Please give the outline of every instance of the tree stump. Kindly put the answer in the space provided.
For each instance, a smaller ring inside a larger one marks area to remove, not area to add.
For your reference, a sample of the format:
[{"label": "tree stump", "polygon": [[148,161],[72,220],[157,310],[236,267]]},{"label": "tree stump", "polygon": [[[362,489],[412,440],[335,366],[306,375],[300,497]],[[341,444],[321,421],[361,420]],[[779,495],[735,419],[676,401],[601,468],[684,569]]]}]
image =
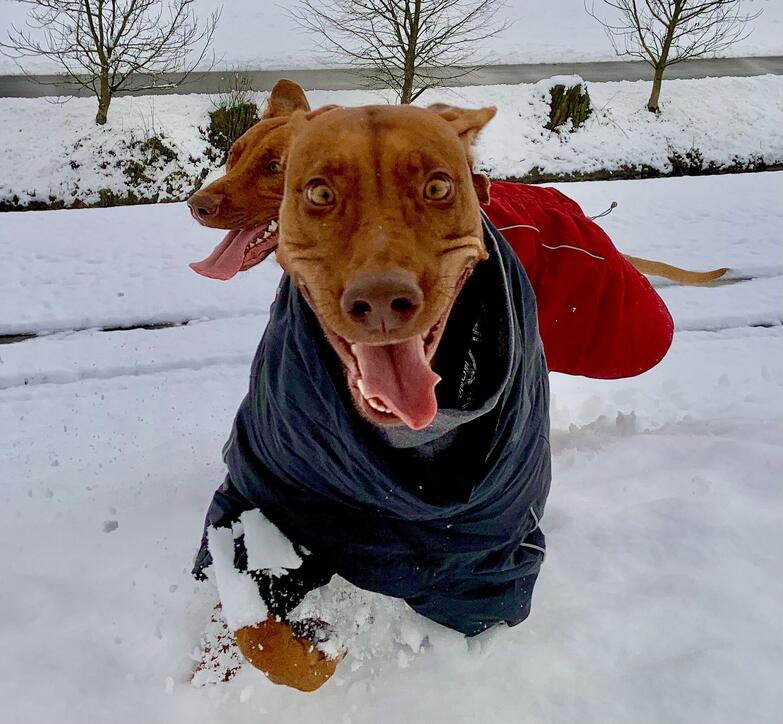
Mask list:
[{"label": "tree stump", "polygon": [[570,85],[563,83],[557,83],[549,86],[550,108],[549,121],[544,128],[554,131],[560,130],[570,119],[571,125],[569,130],[573,131],[580,127],[589,116],[591,112],[589,93],[582,79],[574,79],[578,81]]}]

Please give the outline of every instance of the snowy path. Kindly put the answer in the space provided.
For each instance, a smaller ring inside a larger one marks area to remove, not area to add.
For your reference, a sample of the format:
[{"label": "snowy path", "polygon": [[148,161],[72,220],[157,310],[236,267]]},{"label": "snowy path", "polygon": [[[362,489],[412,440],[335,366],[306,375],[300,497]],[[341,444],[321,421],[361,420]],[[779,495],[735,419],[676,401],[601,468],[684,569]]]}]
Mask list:
[{"label": "snowy path", "polygon": [[[639,378],[609,382],[552,376],[554,482],[544,521],[549,550],[529,622],[466,644],[433,624],[400,612],[377,624],[373,644],[356,646],[332,682],[311,696],[280,689],[248,669],[227,685],[193,688],[188,683],[195,648],[212,604],[212,591],[191,581],[188,571],[207,502],[223,474],[219,452],[246,386],[248,360],[258,340],[278,272],[270,265],[226,286],[204,280],[188,271],[185,262],[207,251],[215,235],[194,228],[180,206],[3,215],[0,219],[0,253],[15,262],[0,269],[0,322],[3,332],[210,318],[188,326],[157,330],[61,333],[0,347],[0,439],[2,563],[0,697],[10,724],[109,722],[116,723],[318,722],[364,724],[487,722],[491,724],[778,722],[783,705],[779,676],[783,663],[783,584],[779,575],[783,510],[783,326],[749,327],[783,320],[782,173],[743,176],[569,185],[566,190],[594,214],[616,199],[621,207],[602,222],[621,248],[629,252],[704,267],[728,263],[755,280],[705,289],[661,287],[681,330],[701,327],[720,331],[679,331],[670,354],[657,368]],[[408,644],[427,636],[430,646],[415,653]]]},{"label": "snowy path", "polygon": [[[605,59],[589,62],[576,60],[568,62],[531,62],[481,66],[455,78],[442,80],[442,86],[490,85],[532,83],[557,75],[577,75],[590,82],[652,80],[654,72],[650,65],[643,61]],[[783,74],[783,47],[778,46],[774,55],[722,58],[697,58],[671,66],[667,71],[667,79],[684,79],[757,76],[767,74]],[[367,79],[354,69],[344,67],[276,70],[242,70],[242,76],[255,91],[269,91],[283,77],[298,83],[305,89],[344,90],[368,88]],[[58,75],[0,75],[0,98],[32,98],[69,95],[88,97],[93,94],[90,90],[64,84]],[[149,95],[171,95],[183,93],[218,94],[226,88],[226,71],[220,70],[197,73],[184,87],[162,85],[144,92]],[[116,97],[129,96],[129,92],[118,91]],[[368,87],[382,87],[377,82]],[[0,71],[2,71],[2,56],[0,56]]]},{"label": "snowy path", "polygon": [[[220,232],[199,227],[180,204],[104,209],[2,214],[0,218],[0,258],[13,259],[13,267],[3,270],[0,291],[0,335],[205,319],[216,319],[266,313],[280,272],[273,264],[265,264],[225,285],[197,276],[186,263],[205,257],[220,238]],[[735,276],[759,279],[697,292],[663,286],[662,292],[681,329],[712,328],[749,323],[779,324],[783,318],[783,304],[774,289],[783,275],[783,203],[783,172],[622,182],[588,182],[556,185],[580,203],[588,214],[599,214],[615,199],[619,208],[599,221],[623,252],[693,268],[733,267]]]}]

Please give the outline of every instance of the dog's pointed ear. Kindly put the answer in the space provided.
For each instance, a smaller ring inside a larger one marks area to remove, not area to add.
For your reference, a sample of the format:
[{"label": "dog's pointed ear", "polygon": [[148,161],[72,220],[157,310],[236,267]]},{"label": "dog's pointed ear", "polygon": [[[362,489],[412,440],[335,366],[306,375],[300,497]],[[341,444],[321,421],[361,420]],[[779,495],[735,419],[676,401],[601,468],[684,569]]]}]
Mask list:
[{"label": "dog's pointed ear", "polygon": [[468,109],[442,104],[433,104],[428,108],[439,115],[451,125],[462,141],[470,159],[470,152],[478,134],[484,127],[496,114],[497,110],[495,106],[476,109]]},{"label": "dog's pointed ear", "polygon": [[301,111],[310,112],[310,107],[303,89],[293,81],[282,79],[277,82],[270,93],[262,119],[266,119],[292,115],[296,111]]},{"label": "dog's pointed ear", "polygon": [[488,106],[484,108],[460,108],[456,106],[449,106],[444,103],[435,103],[427,108],[439,115],[444,121],[448,121],[451,126],[457,133],[463,143],[468,147],[472,146],[482,128],[494,118],[498,110],[495,106]]},{"label": "dog's pointed ear", "polygon": [[431,104],[426,108],[429,110],[445,117],[447,111],[461,111],[466,110],[457,107],[442,103],[434,103],[436,104]]}]

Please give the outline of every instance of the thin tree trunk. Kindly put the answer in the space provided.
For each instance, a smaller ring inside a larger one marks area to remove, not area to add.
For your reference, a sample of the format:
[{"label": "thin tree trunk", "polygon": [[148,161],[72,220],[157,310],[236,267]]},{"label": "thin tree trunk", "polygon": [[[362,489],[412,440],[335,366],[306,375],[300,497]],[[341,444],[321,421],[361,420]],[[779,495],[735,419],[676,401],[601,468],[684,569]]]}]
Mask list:
[{"label": "thin tree trunk", "polygon": [[659,102],[663,76],[665,68],[665,66],[658,65],[655,69],[652,91],[647,104],[647,110],[654,113],[659,113]]},{"label": "thin tree trunk", "polygon": [[407,44],[403,72],[403,83],[400,94],[400,104],[410,104],[413,99],[413,90],[416,72],[416,57],[418,42],[420,10],[421,10],[421,0],[415,0],[413,7],[413,13],[409,15],[409,24],[407,38]]},{"label": "thin tree trunk", "polygon": [[106,123],[110,104],[112,98],[108,74],[108,69],[105,70],[101,69],[100,84],[98,99],[98,111],[96,115],[96,124],[102,125]]},{"label": "thin tree trunk", "polygon": [[410,104],[412,100],[414,73],[413,67],[409,67],[407,60],[403,73],[403,83],[400,94],[400,104]]},{"label": "thin tree trunk", "polygon": [[679,22],[683,7],[683,0],[677,0],[674,5],[674,10],[668,26],[666,35],[664,39],[655,69],[653,86],[647,106],[648,111],[655,113],[660,113],[659,103],[662,81],[664,72],[668,64],[668,60],[674,34]]}]

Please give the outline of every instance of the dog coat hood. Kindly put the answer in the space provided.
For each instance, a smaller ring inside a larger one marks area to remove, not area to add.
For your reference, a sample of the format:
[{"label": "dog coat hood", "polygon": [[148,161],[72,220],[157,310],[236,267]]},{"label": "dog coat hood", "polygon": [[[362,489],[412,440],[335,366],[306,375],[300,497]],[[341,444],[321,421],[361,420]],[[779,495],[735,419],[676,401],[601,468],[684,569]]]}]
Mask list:
[{"label": "dog coat hood", "polygon": [[[206,525],[227,525],[245,509],[257,508],[293,542],[311,553],[321,564],[361,588],[405,599],[413,608],[434,621],[471,635],[499,622],[517,623],[528,616],[533,585],[544,553],[544,539],[538,525],[550,484],[550,465],[547,372],[538,331],[535,298],[522,266],[502,236],[487,222],[484,232],[490,259],[481,263],[462,291],[457,303],[493,294],[496,302],[485,310],[483,323],[472,312],[476,304],[455,305],[434,363],[445,380],[437,391],[442,409],[431,430],[423,430],[419,439],[380,430],[363,420],[355,410],[338,361],[304,298],[288,277],[284,277],[265,332],[252,365],[249,393],[241,405],[224,452],[232,495],[216,494]],[[488,344],[476,343],[478,333],[491,336]]]}]

